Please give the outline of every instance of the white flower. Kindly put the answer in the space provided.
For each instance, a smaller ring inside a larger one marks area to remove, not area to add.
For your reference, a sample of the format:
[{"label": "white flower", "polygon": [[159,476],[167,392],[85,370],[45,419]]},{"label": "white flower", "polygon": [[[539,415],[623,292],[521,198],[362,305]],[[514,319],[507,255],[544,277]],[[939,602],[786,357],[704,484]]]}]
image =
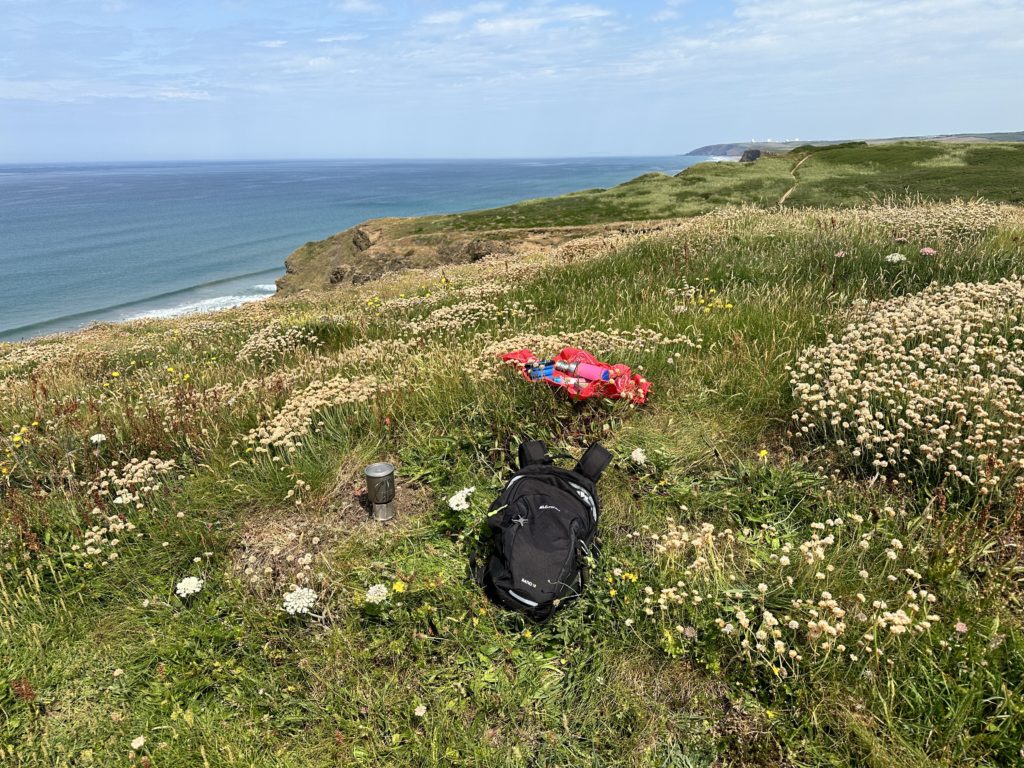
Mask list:
[{"label": "white flower", "polygon": [[884,257],[886,261],[891,264],[896,264],[901,263],[906,261],[906,256],[900,253],[892,253]]},{"label": "white flower", "polygon": [[416,717],[421,718],[425,716],[427,711],[426,706],[421,704],[415,708],[414,713]]},{"label": "white flower", "polygon": [[636,464],[643,465],[647,463],[647,456],[645,452],[642,448],[635,448],[630,455],[631,460]]},{"label": "white flower", "polygon": [[371,586],[368,590],[365,597],[365,602],[373,604],[379,604],[387,600],[389,595],[388,587],[385,584],[379,583]]},{"label": "white flower", "polygon": [[106,435],[102,433],[97,433],[92,435],[89,439],[91,443],[95,445],[99,445],[106,441],[107,439]]},{"label": "white flower", "polygon": [[192,575],[181,580],[176,586],[176,593],[179,597],[184,598],[188,597],[201,591],[204,585],[205,581]]},{"label": "white flower", "polygon": [[283,609],[288,613],[293,615],[298,614],[304,614],[308,613],[318,599],[318,595],[314,590],[304,587],[298,587],[286,594],[283,599]]},{"label": "white flower", "polygon": [[134,750],[139,750],[144,746],[146,741],[144,736],[140,736],[131,741],[131,748]]},{"label": "white flower", "polygon": [[468,498],[475,490],[475,486],[470,486],[462,489],[448,499],[449,507],[455,511],[464,511],[470,508]]}]

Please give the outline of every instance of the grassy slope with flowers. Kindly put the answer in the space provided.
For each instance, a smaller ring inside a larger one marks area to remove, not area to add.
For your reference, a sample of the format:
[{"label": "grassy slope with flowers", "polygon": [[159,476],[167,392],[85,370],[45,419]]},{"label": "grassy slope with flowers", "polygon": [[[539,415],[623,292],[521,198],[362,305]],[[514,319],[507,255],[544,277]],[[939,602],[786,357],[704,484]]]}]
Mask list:
[{"label": "grassy slope with flowers", "polygon": [[[646,237],[589,237],[509,263],[494,260],[184,319],[139,321],[0,348],[0,749],[10,766],[646,765],[944,766],[1021,764],[1024,738],[1020,466],[1022,286],[975,289],[1022,273],[1024,216],[1016,207],[951,205],[800,212],[728,208]],[[466,553],[507,473],[518,442],[531,436],[573,453],[600,437],[618,456],[602,482],[604,555],[586,597],[540,628],[490,606],[465,576]],[[497,366],[496,353],[521,346],[551,353],[567,342],[641,369],[655,387],[649,406],[570,402]],[[401,473],[399,518],[386,528],[366,523],[353,498],[363,463],[392,459]],[[932,285],[958,287],[924,304],[972,314],[970,322],[915,329],[916,307],[864,305],[917,294]],[[862,378],[842,350],[861,344],[885,359]],[[296,586],[316,592],[310,614],[285,612]],[[930,370],[932,356],[912,357],[917,338],[933,342],[945,369]],[[827,339],[851,322],[859,324],[838,351]],[[175,588],[189,577],[203,580],[200,591],[181,598]],[[922,461],[922,445],[945,451],[942,463]],[[467,510],[447,499],[470,486]]]}]

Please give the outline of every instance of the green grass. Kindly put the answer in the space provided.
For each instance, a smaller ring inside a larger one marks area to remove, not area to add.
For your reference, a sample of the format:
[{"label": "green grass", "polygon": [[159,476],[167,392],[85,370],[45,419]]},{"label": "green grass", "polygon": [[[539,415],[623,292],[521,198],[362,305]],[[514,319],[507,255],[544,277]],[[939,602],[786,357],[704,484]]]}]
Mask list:
[{"label": "green grass", "polygon": [[587,190],[560,197],[526,201],[501,208],[444,216],[413,219],[404,228],[409,233],[539,227],[583,226],[609,222],[686,217],[706,212],[720,205],[751,203],[766,206],[773,205],[792,183],[789,173],[792,163],[789,159],[771,157],[749,165],[726,163],[705,163],[690,167],[677,176],[651,173],[610,189]]},{"label": "green grass", "polygon": [[963,145],[899,143],[886,145],[835,147],[822,150],[816,149],[798,171],[799,184],[786,203],[795,206],[833,206],[839,201],[849,205],[865,204],[904,194],[917,194],[928,200],[947,200],[959,197],[1014,203],[1024,202],[1024,190],[1020,182],[1024,175],[1024,144],[967,144]]},{"label": "green grass", "polygon": [[[552,258],[508,275],[503,266],[463,266],[328,295],[308,295],[206,317],[137,322],[37,345],[0,346],[0,745],[7,765],[297,766],[380,765],[816,766],[1013,765],[1022,760],[1024,660],[1019,562],[1020,508],[1012,498],[985,505],[924,482],[899,493],[844,472],[828,449],[788,439],[794,403],[787,370],[802,350],[841,328],[854,303],[916,292],[931,284],[999,280],[1024,268],[1019,216],[985,229],[961,229],[940,243],[920,233],[897,245],[881,220],[828,211],[744,214],[705,221],[569,264]],[[572,453],[600,437],[617,455],[602,484],[604,555],[585,598],[542,627],[491,607],[466,575],[466,554],[522,440],[530,436]],[[910,585],[938,594],[934,628],[890,642],[877,663],[853,662],[800,645],[807,659],[784,678],[714,622],[743,606],[753,615],[797,613],[791,602],[831,592],[852,612],[857,591],[900,606]],[[483,348],[522,335],[586,331],[627,332],[640,328],[699,344],[624,341],[603,355],[642,369],[655,387],[649,406],[608,402],[576,404],[497,368]],[[253,452],[245,435],[299,397],[309,382],[372,374],[398,385],[364,401],[323,405],[296,451]],[[364,462],[394,459],[402,478],[398,522],[384,529],[358,523],[351,496]],[[87,487],[99,471],[154,451],[178,465],[133,509]],[[235,359],[243,343],[272,322],[313,332],[324,344],[280,350],[262,367]],[[668,533],[669,524],[734,532],[708,549],[708,565],[688,572],[694,554],[658,556],[648,537]],[[840,516],[848,522],[821,564],[781,571],[778,554],[807,540],[812,524]],[[96,507],[132,521],[113,561],[80,553]],[[318,617],[285,615],[280,598],[299,566],[285,556],[309,551]],[[644,595],[683,581],[703,597],[646,615]],[[364,603],[369,585],[400,583],[380,613]],[[445,499],[469,484],[477,487],[467,513],[450,511]],[[202,593],[182,601],[173,588],[187,574],[206,579]],[[881,553],[893,537],[906,547],[892,563]],[[922,208],[918,220],[970,215]],[[895,247],[912,256],[902,265],[884,261]],[[460,311],[455,323],[437,323],[447,306]],[[856,543],[864,531],[878,543],[866,553]],[[916,257],[924,245],[941,245],[938,257]],[[642,466],[628,458],[637,447],[648,455]]]},{"label": "green grass", "polygon": [[495,209],[410,220],[402,229],[407,234],[434,232],[591,225],[612,222],[690,217],[724,205],[774,206],[793,184],[792,169],[807,153],[812,155],[798,170],[798,184],[786,204],[796,207],[855,206],[911,194],[933,201],[978,197],[997,202],[1021,202],[1024,198],[1024,144],[955,144],[939,142],[902,142],[882,145],[857,143],[825,147],[801,147],[783,155],[765,157],[752,164],[704,163],[686,169],[674,177],[651,173],[610,189],[587,190],[560,197],[526,201]]}]

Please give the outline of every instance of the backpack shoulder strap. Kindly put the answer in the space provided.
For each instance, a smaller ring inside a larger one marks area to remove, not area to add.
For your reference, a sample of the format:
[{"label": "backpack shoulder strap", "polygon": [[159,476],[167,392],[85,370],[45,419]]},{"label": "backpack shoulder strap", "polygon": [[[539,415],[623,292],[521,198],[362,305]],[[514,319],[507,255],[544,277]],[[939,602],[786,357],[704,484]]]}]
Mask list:
[{"label": "backpack shoulder strap", "polygon": [[534,440],[519,444],[518,455],[520,469],[524,468],[531,465],[546,464],[551,464],[551,459],[547,454],[547,449],[545,443],[539,440]]},{"label": "backpack shoulder strap", "polygon": [[598,443],[593,443],[586,451],[580,459],[575,468],[575,471],[595,483],[597,482],[602,473],[611,461],[612,457],[611,453]]}]

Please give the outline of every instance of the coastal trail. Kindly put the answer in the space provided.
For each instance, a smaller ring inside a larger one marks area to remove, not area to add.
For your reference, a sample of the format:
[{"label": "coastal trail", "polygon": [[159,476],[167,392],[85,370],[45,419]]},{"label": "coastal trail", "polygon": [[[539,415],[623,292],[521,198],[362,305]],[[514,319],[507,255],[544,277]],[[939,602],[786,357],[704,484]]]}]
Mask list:
[{"label": "coastal trail", "polygon": [[785,191],[778,201],[778,206],[783,206],[788,198],[796,188],[799,182],[796,172],[811,155],[811,153],[808,153],[801,158],[794,166],[791,170],[790,173],[793,179],[793,183],[791,187]]}]

